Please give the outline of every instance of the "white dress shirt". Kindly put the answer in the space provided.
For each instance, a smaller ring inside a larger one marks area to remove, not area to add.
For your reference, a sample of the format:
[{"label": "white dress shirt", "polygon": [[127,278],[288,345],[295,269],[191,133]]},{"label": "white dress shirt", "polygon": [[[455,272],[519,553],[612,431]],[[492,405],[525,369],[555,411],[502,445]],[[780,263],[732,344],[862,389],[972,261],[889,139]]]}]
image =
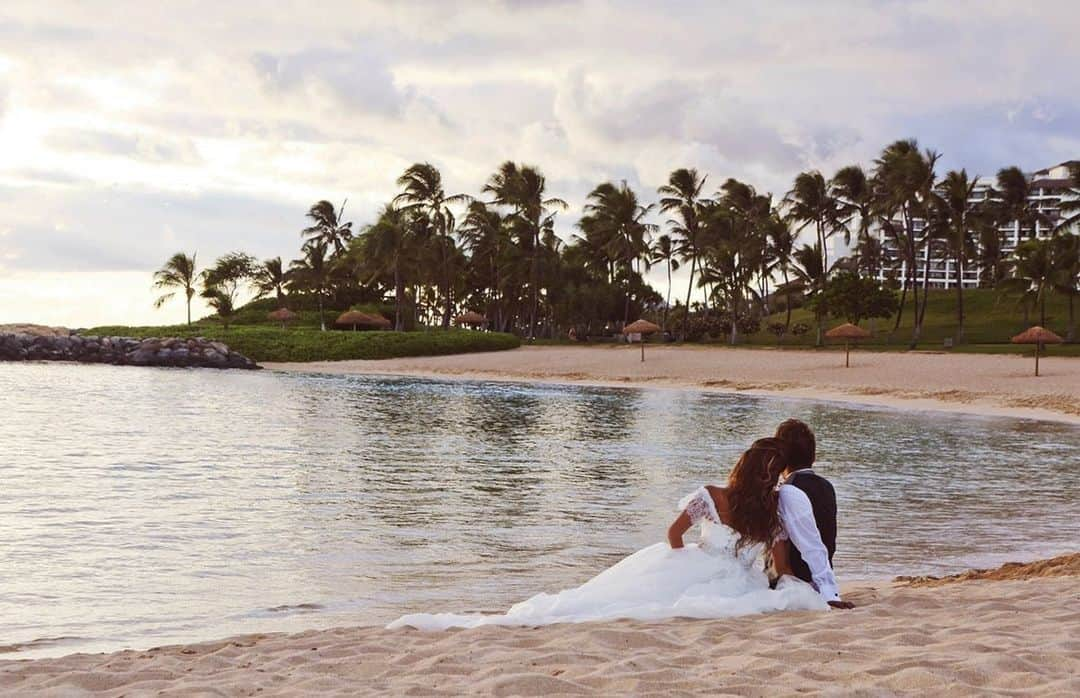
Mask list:
[{"label": "white dress shirt", "polygon": [[800,489],[792,485],[782,484],[779,489],[779,516],[787,538],[792,542],[811,571],[813,585],[826,602],[840,600],[839,587],[828,557],[828,551],[822,540],[818,529],[809,497]]}]

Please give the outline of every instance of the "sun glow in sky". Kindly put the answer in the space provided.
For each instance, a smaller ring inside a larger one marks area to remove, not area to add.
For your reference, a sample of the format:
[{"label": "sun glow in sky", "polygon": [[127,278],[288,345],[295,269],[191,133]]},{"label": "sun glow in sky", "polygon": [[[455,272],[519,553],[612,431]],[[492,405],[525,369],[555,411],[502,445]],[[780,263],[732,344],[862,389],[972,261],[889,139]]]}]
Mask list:
[{"label": "sun glow in sky", "polygon": [[298,253],[306,208],[317,199],[348,200],[348,218],[363,226],[394,193],[394,178],[413,161],[430,161],[442,169],[448,190],[477,193],[488,175],[506,158],[539,165],[548,176],[550,192],[572,203],[559,231],[568,237],[585,194],[600,181],[625,179],[648,201],[672,169],[689,165],[707,172],[717,186],[730,175],[782,196],[799,170],[819,168],[827,174],[853,162],[868,165],[884,144],[908,136],[944,153],[943,166],[990,176],[1005,164],[1035,169],[1080,156],[1080,6],[1072,2],[837,2],[691,3],[535,1],[365,3],[217,2],[9,2],[0,5],[0,320],[72,325],[174,323],[183,319],[182,303],[152,309],[151,272],[176,250],[195,251],[204,265],[230,249],[289,259]]}]

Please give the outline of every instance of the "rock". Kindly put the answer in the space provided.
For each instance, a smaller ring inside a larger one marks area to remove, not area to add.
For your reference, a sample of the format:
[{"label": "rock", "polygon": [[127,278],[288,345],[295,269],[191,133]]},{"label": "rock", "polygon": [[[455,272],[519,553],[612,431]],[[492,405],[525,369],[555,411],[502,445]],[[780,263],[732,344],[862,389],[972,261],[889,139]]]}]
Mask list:
[{"label": "rock", "polygon": [[56,335],[0,333],[0,361],[47,360],[124,365],[258,369],[257,364],[241,354],[231,350],[224,343],[202,339],[103,337],[60,334]]},{"label": "rock", "polygon": [[148,365],[153,362],[156,357],[155,352],[148,349],[143,349],[139,348],[127,355],[127,360],[136,365]]}]

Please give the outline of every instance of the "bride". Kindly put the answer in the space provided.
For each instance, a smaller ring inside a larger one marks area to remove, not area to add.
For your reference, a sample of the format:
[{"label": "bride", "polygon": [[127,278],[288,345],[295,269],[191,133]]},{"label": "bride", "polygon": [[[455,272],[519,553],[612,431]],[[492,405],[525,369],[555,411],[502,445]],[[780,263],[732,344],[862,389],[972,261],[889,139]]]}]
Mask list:
[{"label": "bride", "polygon": [[[766,437],[753,443],[732,469],[726,487],[703,486],[679,502],[681,513],[668,530],[668,543],[658,543],[634,553],[578,587],[552,594],[542,593],[511,607],[505,614],[409,614],[388,625],[389,629],[408,626],[426,630],[487,625],[511,625],[534,626],[556,623],[620,619],[656,620],[677,617],[714,618],[792,609],[827,610],[826,604],[811,586],[791,576],[783,576],[773,591],[759,559],[766,548],[785,537],[779,521],[777,482],[787,463],[783,441]],[[776,571],[788,572],[784,545],[774,546]],[[684,546],[685,532],[700,523],[700,542]]]}]

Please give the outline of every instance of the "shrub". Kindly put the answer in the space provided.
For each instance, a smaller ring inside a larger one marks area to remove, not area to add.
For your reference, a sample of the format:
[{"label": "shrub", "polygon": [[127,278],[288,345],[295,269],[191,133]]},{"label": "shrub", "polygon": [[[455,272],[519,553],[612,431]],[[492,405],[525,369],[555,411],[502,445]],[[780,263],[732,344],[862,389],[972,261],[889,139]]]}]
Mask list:
[{"label": "shrub", "polygon": [[787,333],[787,328],[785,324],[780,322],[774,322],[767,325],[767,330],[778,338],[782,337]]},{"label": "shrub", "polygon": [[724,335],[730,329],[730,325],[725,326],[721,318],[714,315],[707,318],[698,314],[698,316],[691,316],[688,323],[686,337],[687,341],[701,341],[709,337],[715,337]]},{"label": "shrub", "polygon": [[790,331],[792,335],[797,336],[801,336],[806,334],[810,330],[810,326],[808,324],[799,322],[792,325]]},{"label": "shrub", "polygon": [[761,328],[761,320],[757,317],[748,317],[744,316],[739,318],[737,323],[738,331],[743,335],[751,335],[760,332]]},{"label": "shrub", "polygon": [[359,359],[380,359],[415,356],[427,356],[504,350],[520,347],[520,339],[511,334],[478,332],[466,330],[402,332],[383,331],[365,332],[324,332],[314,329],[286,329],[264,326],[234,326],[225,331],[220,325],[199,325],[190,326],[152,327],[129,327],[119,326],[99,327],[84,331],[84,335],[144,337],[202,337],[226,343],[232,349],[257,362],[293,362]]}]

